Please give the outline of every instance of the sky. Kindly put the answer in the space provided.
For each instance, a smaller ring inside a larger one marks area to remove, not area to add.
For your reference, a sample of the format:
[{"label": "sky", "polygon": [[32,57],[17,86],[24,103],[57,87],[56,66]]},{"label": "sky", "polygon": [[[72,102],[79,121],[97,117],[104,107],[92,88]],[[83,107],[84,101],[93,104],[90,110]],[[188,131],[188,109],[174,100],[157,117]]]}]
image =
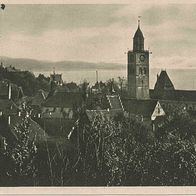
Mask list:
[{"label": "sky", "polygon": [[145,49],[149,49],[152,53],[150,57],[151,68],[196,68],[196,4],[162,4],[138,3],[136,4],[77,4],[73,5],[69,4],[31,5],[21,5],[7,4],[5,10],[0,10],[0,50],[1,56],[6,56],[16,58],[29,58],[41,60],[56,61],[70,60],[75,61],[101,62],[127,64],[127,50],[132,49],[132,40],[137,27],[138,16],[141,16],[141,26],[145,39]]}]

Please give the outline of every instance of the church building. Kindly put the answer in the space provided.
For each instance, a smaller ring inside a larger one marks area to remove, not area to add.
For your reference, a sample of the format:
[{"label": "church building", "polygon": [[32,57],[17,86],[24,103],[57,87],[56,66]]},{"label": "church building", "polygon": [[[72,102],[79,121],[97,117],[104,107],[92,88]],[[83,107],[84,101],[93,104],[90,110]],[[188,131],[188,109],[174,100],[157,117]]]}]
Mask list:
[{"label": "church building", "polygon": [[196,114],[196,91],[184,90],[176,90],[173,84],[166,71],[167,70],[161,71],[160,75],[157,75],[157,80],[155,84],[154,89],[149,89],[149,51],[144,49],[144,37],[140,25],[140,21],[138,21],[138,27],[133,38],[133,50],[129,50],[127,56],[128,60],[127,67],[128,93],[128,97],[122,99],[125,111],[130,114],[133,114],[140,117],[143,121],[154,121],[158,116],[162,116],[166,115],[169,110],[174,107],[181,107],[187,110],[191,114]]}]

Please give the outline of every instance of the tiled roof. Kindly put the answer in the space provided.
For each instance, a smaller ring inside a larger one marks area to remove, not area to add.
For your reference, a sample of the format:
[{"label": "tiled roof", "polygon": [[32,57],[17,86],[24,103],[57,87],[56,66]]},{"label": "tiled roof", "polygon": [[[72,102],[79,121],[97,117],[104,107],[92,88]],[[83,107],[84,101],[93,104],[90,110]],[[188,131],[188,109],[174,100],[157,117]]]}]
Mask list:
[{"label": "tiled roof", "polygon": [[122,105],[120,97],[117,95],[108,95],[106,96],[109,102],[110,108],[113,109],[123,110],[123,105]]},{"label": "tiled roof", "polygon": [[196,101],[196,91],[182,90],[176,90],[173,92],[165,92],[165,96],[167,99],[167,97],[171,99],[179,100],[184,101]]},{"label": "tiled roof", "polygon": [[156,105],[157,101],[155,100],[150,100],[152,99],[146,100],[129,99],[124,99],[122,100],[124,107],[125,111],[132,113],[130,114],[141,115],[145,117],[150,117],[152,114]]},{"label": "tiled roof", "polygon": [[75,105],[81,105],[83,100],[82,95],[81,93],[75,92],[56,92],[53,96],[49,97],[43,104],[43,106],[48,107],[61,107],[72,108],[74,104]]},{"label": "tiled roof", "polygon": [[160,75],[158,76],[157,74],[157,80],[155,84],[154,90],[174,90],[174,86],[168,75],[166,71],[161,71]]},{"label": "tiled roof", "polygon": [[153,99],[168,100],[181,101],[185,101],[196,102],[196,91],[192,90],[163,90],[162,93],[157,95],[156,91],[154,90],[150,90],[150,97]]},{"label": "tiled roof", "polygon": [[166,71],[161,71],[160,76],[157,76],[157,80],[155,85],[154,90],[150,90],[150,95],[151,99],[167,100],[180,101],[185,101],[196,102],[196,91],[192,90],[175,90],[171,80],[170,79]]}]

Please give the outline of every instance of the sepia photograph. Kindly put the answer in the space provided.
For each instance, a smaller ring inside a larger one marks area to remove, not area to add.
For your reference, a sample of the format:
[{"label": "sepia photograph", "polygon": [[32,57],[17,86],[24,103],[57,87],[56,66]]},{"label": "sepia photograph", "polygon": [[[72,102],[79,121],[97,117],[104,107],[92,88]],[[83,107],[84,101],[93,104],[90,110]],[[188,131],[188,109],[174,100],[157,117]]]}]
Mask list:
[{"label": "sepia photograph", "polygon": [[155,3],[151,1],[103,4],[98,2],[91,4],[67,4],[55,2],[51,3],[24,4],[7,3],[2,0],[0,4],[0,168],[0,187],[129,187],[196,186],[196,180],[196,9],[196,3]]}]

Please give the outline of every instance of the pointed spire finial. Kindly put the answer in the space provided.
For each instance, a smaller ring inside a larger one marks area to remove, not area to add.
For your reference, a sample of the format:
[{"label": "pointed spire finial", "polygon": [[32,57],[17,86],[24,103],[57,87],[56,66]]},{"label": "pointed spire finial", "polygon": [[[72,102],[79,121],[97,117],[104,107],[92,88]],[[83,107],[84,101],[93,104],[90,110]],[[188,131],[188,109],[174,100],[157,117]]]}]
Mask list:
[{"label": "pointed spire finial", "polygon": [[138,16],[138,28],[140,28],[140,22],[141,16]]}]

